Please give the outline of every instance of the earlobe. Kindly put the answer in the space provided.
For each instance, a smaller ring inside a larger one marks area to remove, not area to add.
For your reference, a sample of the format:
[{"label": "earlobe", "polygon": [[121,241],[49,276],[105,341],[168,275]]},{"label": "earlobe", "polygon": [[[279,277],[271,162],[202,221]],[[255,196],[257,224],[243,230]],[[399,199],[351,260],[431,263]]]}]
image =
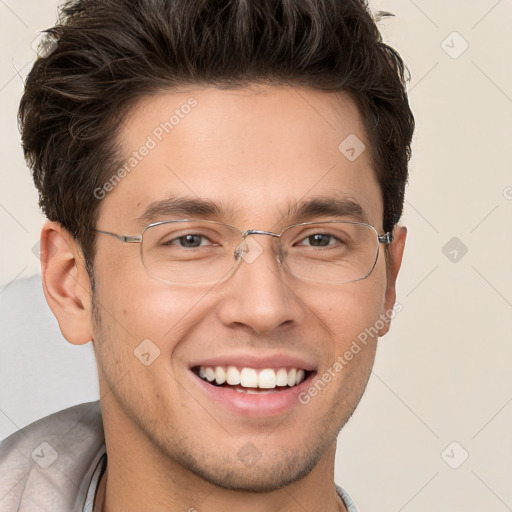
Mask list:
[{"label": "earlobe", "polygon": [[379,337],[383,336],[389,331],[391,320],[390,315],[393,311],[396,299],[396,280],[400,269],[404,251],[407,233],[407,229],[405,226],[397,225],[394,231],[394,239],[388,250],[387,273],[387,281],[384,302],[384,311],[381,313],[387,317],[384,327],[379,330]]},{"label": "earlobe", "polygon": [[41,269],[44,293],[47,301],[58,322],[62,334],[70,343],[78,345],[87,343],[92,340],[91,319],[91,296],[90,281],[86,269],[81,249],[70,233],[57,223],[49,221],[42,227],[41,238]]}]

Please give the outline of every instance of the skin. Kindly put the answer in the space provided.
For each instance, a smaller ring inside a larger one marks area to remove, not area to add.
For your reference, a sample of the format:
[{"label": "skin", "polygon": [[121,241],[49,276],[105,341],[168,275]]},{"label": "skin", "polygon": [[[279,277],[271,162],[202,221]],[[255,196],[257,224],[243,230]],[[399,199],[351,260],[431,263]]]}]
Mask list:
[{"label": "skin", "polygon": [[[252,353],[279,351],[297,354],[315,363],[319,375],[331,367],[337,356],[344,354],[358,334],[392,308],[395,301],[395,281],[400,267],[406,235],[405,227],[396,226],[387,269],[382,245],[374,271],[365,280],[341,285],[325,285],[297,280],[278,267],[269,237],[258,238],[265,251],[251,264],[243,262],[230,279],[212,288],[171,286],[149,277],[141,262],[138,244],[123,244],[110,236],[98,235],[94,269],[96,288],[93,299],[81,252],[72,237],[57,224],[48,221],[42,233],[44,292],[65,337],[74,345],[93,341],[98,368],[108,459],[103,511],[175,510],[209,512],[242,509],[246,512],[345,510],[335,492],[333,480],[336,436],[359,402],[371,372],[378,338],[373,338],[309,404],[295,406],[285,414],[263,418],[238,415],[212,404],[193,382],[189,362],[244,349]],[[140,234],[143,227],[136,218],[151,201],[172,195],[206,198],[222,203],[228,210],[219,219],[241,228],[278,231],[294,221],[283,216],[286,204],[314,196],[344,195],[358,202],[381,234],[383,203],[368,150],[351,163],[337,148],[349,134],[355,134],[369,147],[359,112],[348,95],[284,87],[256,87],[235,90],[197,89],[159,94],[142,100],[131,112],[118,135],[126,156],[141,146],[157,125],[193,96],[199,103],[102,201],[97,229],[132,235]],[[132,354],[141,341],[149,338],[160,349],[160,356],[147,368]],[[251,467],[242,464],[236,453],[250,441],[262,457]],[[379,336],[390,328],[387,322]]]}]

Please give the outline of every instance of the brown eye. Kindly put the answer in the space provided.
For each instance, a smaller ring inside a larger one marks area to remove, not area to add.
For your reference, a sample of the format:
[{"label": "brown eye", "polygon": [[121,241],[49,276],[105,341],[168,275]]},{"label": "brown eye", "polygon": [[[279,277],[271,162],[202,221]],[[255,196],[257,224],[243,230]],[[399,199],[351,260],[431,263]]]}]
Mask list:
[{"label": "brown eye", "polygon": [[309,245],[319,247],[321,247],[329,245],[330,239],[334,238],[330,235],[322,234],[316,234],[308,237],[307,238]]},{"label": "brown eye", "polygon": [[176,239],[171,242],[174,244],[178,244],[185,248],[196,248],[201,246],[203,239],[206,240],[205,236],[192,234],[187,234]]},{"label": "brown eye", "polygon": [[302,246],[321,247],[326,247],[330,245],[333,245],[340,242],[336,237],[331,234],[325,233],[316,233],[311,235],[310,235],[300,241],[298,245]]}]

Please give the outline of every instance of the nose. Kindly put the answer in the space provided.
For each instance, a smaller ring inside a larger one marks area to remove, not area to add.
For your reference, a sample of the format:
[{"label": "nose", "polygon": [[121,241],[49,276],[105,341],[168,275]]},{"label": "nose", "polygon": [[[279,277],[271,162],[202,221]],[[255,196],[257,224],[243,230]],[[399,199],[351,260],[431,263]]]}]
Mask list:
[{"label": "nose", "polygon": [[223,324],[232,328],[244,328],[255,334],[263,334],[271,332],[277,329],[284,329],[300,324],[304,316],[303,304],[293,290],[293,279],[288,276],[279,262],[274,249],[273,240],[250,236],[246,238],[248,249],[232,276],[225,284],[223,297],[219,304],[218,315]]}]

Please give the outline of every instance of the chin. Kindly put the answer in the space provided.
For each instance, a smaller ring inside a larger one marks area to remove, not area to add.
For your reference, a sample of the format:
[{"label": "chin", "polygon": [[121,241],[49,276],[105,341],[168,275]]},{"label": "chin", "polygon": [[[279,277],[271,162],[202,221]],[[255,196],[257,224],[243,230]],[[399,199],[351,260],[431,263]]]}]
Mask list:
[{"label": "chin", "polygon": [[[311,472],[318,462],[319,457],[315,453],[304,456],[300,460],[297,454],[287,457],[280,454],[282,460],[276,464],[275,457],[263,456],[257,461],[244,463],[236,459],[227,463],[206,467],[201,467],[196,464],[188,464],[186,468],[201,479],[217,487],[234,491],[252,493],[268,493],[279,490],[304,478]],[[270,461],[266,464],[263,462],[264,458]]]}]

